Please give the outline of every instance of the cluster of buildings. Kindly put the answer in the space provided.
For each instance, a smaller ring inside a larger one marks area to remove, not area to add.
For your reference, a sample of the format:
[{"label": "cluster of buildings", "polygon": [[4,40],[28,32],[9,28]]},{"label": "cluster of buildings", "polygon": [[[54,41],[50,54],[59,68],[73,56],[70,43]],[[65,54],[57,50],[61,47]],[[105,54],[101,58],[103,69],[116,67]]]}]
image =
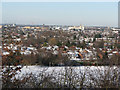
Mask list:
[{"label": "cluster of buildings", "polygon": [[[59,30],[63,30],[63,32],[66,32],[65,28],[66,30],[67,28],[67,33],[75,35],[75,41],[72,36],[67,39],[71,42],[73,39],[75,43],[78,43],[78,40],[81,44],[84,40],[86,47],[84,48],[77,46],[74,45],[69,47],[66,45],[61,46],[55,45],[49,45],[40,47],[39,49],[43,49],[46,51],[50,51],[55,55],[60,53],[61,51],[62,55],[67,55],[70,60],[80,61],[88,60],[97,60],[99,56],[99,58],[103,59],[103,55],[100,52],[106,52],[108,53],[108,58],[110,58],[114,55],[120,55],[120,48],[116,48],[115,45],[115,43],[119,43],[120,45],[120,30],[118,29],[113,28],[109,28],[105,27],[106,28],[94,27],[90,28],[82,26],[70,26],[66,27],[56,26],[48,26],[44,25],[38,26],[21,26],[13,24],[14,25],[4,25],[3,28],[4,26],[3,33],[6,35],[3,35],[3,40],[4,42],[2,46],[0,46],[0,47],[2,50],[2,55],[9,55],[11,50],[14,52],[16,52],[18,49],[22,55],[26,55],[35,54],[39,53],[37,48],[33,45],[27,45],[27,46],[22,43],[23,41],[28,39],[28,36],[33,35],[36,37],[34,38],[38,38],[37,33],[33,31],[40,31],[38,32],[44,31]],[[100,41],[104,41],[103,46],[105,47],[101,48],[95,48],[94,45],[95,45],[94,40],[99,42]],[[15,32],[11,32],[11,27],[12,29],[20,32],[21,31],[25,33],[22,35],[19,33]],[[7,35],[7,32],[10,32],[10,35]],[[102,36],[94,36],[100,34]],[[46,38],[46,36],[42,36],[45,38]],[[8,42],[11,40],[11,41],[9,44]],[[8,28],[9,26],[10,28]],[[97,51],[101,51],[99,52]],[[111,46],[113,47],[110,47]]]}]

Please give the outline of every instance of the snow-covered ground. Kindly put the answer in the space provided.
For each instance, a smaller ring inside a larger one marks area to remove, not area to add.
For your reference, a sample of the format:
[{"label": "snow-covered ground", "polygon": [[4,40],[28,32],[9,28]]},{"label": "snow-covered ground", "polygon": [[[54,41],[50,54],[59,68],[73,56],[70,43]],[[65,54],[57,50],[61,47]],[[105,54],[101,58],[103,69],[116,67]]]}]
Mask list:
[{"label": "snow-covered ground", "polygon": [[119,73],[120,71],[120,67],[112,66],[114,67],[104,66],[84,66],[70,67],[48,67],[34,66],[25,66],[20,70],[22,71],[17,71],[17,73],[15,77],[17,78],[20,77],[18,78],[25,77],[30,74],[32,73],[33,75],[37,76],[41,73],[45,73],[47,75],[51,75],[51,74],[56,76],[62,74],[62,75],[66,73],[64,72],[68,73],[72,72],[72,74],[78,74],[78,75],[82,74],[86,74],[86,76],[91,73],[97,77],[100,75],[98,74],[104,74],[108,72],[108,69],[111,74],[111,76],[114,72],[112,71],[115,70]]},{"label": "snow-covered ground", "polygon": [[[15,77],[10,78],[13,80],[15,78],[22,80],[23,78],[28,76],[32,74],[33,75],[35,80],[37,81],[35,82],[39,81],[38,82],[46,77],[52,77],[52,79],[50,79],[54,82],[58,82],[63,83],[66,81],[66,75],[67,77],[68,82],[70,77],[71,78],[75,81],[74,82],[76,87],[79,87],[79,85],[81,81],[82,80],[83,80],[85,85],[90,85],[91,81],[93,85],[97,83],[97,81],[104,80],[104,77],[107,77],[108,80],[112,80],[110,79],[116,75],[117,75],[119,80],[120,76],[120,67],[115,66],[111,67],[107,66],[80,66],[74,67],[76,66],[68,67],[49,67],[33,66],[23,66],[21,69],[21,71],[17,71],[17,75],[16,73]],[[91,79],[95,79],[94,81]],[[16,68],[14,67],[13,67],[14,69]],[[96,83],[95,81],[96,79]],[[5,71],[5,68],[4,69]]]}]

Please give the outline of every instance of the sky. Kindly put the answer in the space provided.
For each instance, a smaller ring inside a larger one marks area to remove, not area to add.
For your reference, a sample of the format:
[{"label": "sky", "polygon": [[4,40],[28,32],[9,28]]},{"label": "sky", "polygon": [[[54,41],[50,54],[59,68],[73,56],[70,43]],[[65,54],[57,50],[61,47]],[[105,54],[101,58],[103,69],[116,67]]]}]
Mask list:
[{"label": "sky", "polygon": [[1,0],[1,2],[119,2],[120,0]]},{"label": "sky", "polygon": [[39,24],[56,25],[79,25],[81,24],[85,26],[109,26],[116,27],[118,23],[118,3],[116,2],[3,2],[2,5],[2,23],[8,23],[25,24]]}]

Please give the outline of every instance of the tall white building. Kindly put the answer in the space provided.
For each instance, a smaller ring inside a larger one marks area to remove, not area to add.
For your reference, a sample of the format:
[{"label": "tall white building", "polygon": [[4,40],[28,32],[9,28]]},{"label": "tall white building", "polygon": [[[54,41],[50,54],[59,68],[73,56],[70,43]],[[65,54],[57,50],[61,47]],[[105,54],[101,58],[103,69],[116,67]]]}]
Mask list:
[{"label": "tall white building", "polygon": [[72,29],[79,30],[84,30],[84,26],[80,25],[81,26],[74,26],[67,28],[70,30],[74,30]]}]

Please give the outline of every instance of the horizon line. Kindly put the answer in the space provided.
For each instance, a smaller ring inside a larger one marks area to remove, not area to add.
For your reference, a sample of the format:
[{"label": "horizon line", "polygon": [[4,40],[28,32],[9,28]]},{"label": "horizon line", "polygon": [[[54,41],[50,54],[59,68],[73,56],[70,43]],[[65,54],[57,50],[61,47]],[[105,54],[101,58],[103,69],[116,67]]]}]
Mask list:
[{"label": "horizon line", "polygon": [[[77,25],[65,25],[53,24],[15,24],[18,25],[29,25],[33,26],[36,25],[40,25],[53,26],[81,26],[88,27],[86,26],[95,27],[118,27],[116,26],[110,26],[98,25],[81,25],[83,24]],[[0,24],[1,25],[8,25],[11,24],[9,25],[14,24],[16,23],[3,23],[5,24]]]}]

